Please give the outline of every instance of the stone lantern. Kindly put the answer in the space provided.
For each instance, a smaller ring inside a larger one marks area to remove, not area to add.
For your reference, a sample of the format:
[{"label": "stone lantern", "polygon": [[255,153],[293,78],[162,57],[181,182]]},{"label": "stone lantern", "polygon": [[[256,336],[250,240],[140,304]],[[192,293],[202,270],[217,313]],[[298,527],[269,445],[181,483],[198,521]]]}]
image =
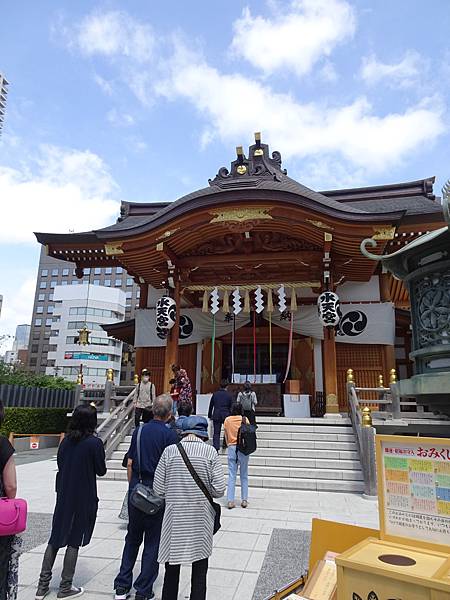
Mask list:
[{"label": "stone lantern", "polygon": [[450,416],[450,236],[449,193],[444,193],[444,215],[447,222],[446,226],[421,236],[394,253],[387,255],[375,255],[368,251],[367,247],[376,247],[376,241],[368,238],[361,243],[361,251],[367,257],[381,262],[384,272],[391,272],[395,278],[402,280],[408,289],[410,298],[413,349],[409,357],[415,362],[415,375],[409,379],[399,381],[397,389],[400,396],[415,396],[418,403],[428,405],[432,410],[441,412]]}]

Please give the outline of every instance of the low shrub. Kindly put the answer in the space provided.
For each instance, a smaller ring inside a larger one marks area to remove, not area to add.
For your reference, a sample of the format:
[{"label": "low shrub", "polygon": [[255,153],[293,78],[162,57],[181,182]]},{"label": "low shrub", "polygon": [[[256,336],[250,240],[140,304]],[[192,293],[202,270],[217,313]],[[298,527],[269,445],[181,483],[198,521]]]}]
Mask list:
[{"label": "low shrub", "polygon": [[68,410],[59,408],[29,408],[5,407],[5,419],[0,430],[0,434],[7,436],[12,432],[20,434],[32,434],[55,433],[66,432],[68,420],[67,414]]}]

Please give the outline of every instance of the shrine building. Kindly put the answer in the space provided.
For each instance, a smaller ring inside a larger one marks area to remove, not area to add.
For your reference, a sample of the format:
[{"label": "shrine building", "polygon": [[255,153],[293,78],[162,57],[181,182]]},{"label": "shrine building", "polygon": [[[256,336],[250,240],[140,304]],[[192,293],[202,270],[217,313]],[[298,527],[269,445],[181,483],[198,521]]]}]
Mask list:
[{"label": "shrine building", "polygon": [[[207,186],[169,203],[123,203],[116,223],[102,229],[68,234],[36,233],[37,238],[51,257],[75,263],[80,278],[84,268],[122,266],[140,286],[140,300],[135,319],[105,326],[109,334],[135,347],[135,373],[149,367],[158,392],[168,391],[172,364],[177,363],[186,369],[196,394],[207,394],[216,389],[223,377],[228,379],[234,392],[248,379],[259,396],[259,411],[269,414],[282,413],[285,393],[309,395],[311,408],[320,400],[325,404],[327,414],[346,410],[346,370],[351,367],[360,386],[374,387],[395,368],[402,379],[411,376],[409,301],[403,283],[382,272],[378,263],[364,257],[359,247],[364,238],[374,238],[379,254],[395,251],[424,232],[444,226],[442,207],[433,192],[434,177],[410,182],[353,189],[313,191],[287,176],[279,152],[271,152],[258,133],[246,156],[240,146],[230,169],[222,167]],[[319,319],[317,299],[325,291],[335,292],[341,304],[339,325],[328,327]],[[175,324],[171,329],[157,328],[156,309],[159,299],[170,296],[176,308]]]}]

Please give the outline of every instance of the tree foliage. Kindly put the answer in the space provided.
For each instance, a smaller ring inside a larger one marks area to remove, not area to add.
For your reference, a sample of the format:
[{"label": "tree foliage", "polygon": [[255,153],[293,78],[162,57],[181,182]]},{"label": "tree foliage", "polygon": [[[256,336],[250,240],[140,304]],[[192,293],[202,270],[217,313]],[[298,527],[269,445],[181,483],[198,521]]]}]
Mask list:
[{"label": "tree foliage", "polygon": [[8,365],[0,361],[0,384],[19,385],[30,387],[61,389],[71,390],[75,388],[75,383],[67,380],[62,377],[56,377],[49,375],[33,373],[28,372],[19,366]]}]

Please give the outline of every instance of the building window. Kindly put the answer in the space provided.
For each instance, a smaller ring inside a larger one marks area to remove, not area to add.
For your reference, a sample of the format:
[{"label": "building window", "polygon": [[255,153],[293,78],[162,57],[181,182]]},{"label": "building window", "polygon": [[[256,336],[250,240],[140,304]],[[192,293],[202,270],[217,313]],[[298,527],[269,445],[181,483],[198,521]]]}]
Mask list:
[{"label": "building window", "polygon": [[48,276],[48,270],[46,269],[42,269],[41,272],[41,276],[44,277]]},{"label": "building window", "polygon": [[121,287],[122,285],[122,279],[116,279],[115,282],[115,286],[117,287]]},{"label": "building window", "polygon": [[48,351],[51,352],[55,352],[57,348],[58,347],[54,344],[48,346]]},{"label": "building window", "polygon": [[133,285],[133,279],[131,278],[127,278],[126,281],[126,286],[129,287]]},{"label": "building window", "polygon": [[58,276],[59,271],[56,267],[56,269],[52,269],[51,275],[54,276]]},{"label": "building window", "polygon": [[118,275],[123,273],[123,268],[121,267],[116,267],[116,274]]},{"label": "building window", "polygon": [[38,332],[34,332],[33,334],[33,338],[31,339],[35,340],[39,340],[40,338],[40,333]]},{"label": "building window", "polygon": [[43,345],[42,350],[44,352],[48,352],[49,350],[49,346],[50,345],[47,344]]},{"label": "building window", "polygon": [[84,268],[83,273],[84,271],[84,275],[90,275],[91,269],[89,268]]},{"label": "building window", "polygon": [[127,300],[132,298],[132,293],[131,291],[127,291],[126,294],[126,298]]},{"label": "building window", "polygon": [[56,287],[57,283],[57,281],[51,281],[50,284],[50,288],[53,289]]},{"label": "building window", "polygon": [[62,280],[64,281],[61,281],[60,285],[68,285],[68,281],[66,280]]},{"label": "building window", "polygon": [[43,367],[47,366],[47,361],[46,357],[42,357],[41,362],[41,366],[45,366]]},{"label": "building window", "polygon": [[38,301],[45,301],[45,293],[42,293],[38,295]]},{"label": "building window", "polygon": [[53,321],[52,318],[47,318],[45,324],[46,327],[52,326],[51,325]]},{"label": "building window", "polygon": [[136,291],[136,299],[140,299],[141,293],[140,294],[140,290],[139,287]]},{"label": "building window", "polygon": [[38,318],[36,318],[34,322],[34,325],[37,326],[41,326],[42,324],[42,319]]},{"label": "building window", "polygon": [[54,310],[54,306],[53,305],[49,305],[47,308],[47,313],[52,314],[53,314]]},{"label": "building window", "polygon": [[30,359],[30,366],[36,366],[37,362],[37,358],[34,357]]},{"label": "building window", "polygon": [[100,275],[101,273],[101,268],[97,267],[94,270],[94,274],[96,275]]},{"label": "building window", "polygon": [[48,299],[49,301],[53,301],[53,298],[54,296],[52,292],[50,295],[49,293]]},{"label": "building window", "polygon": [[51,337],[58,337],[59,335],[59,330],[52,330],[51,333]]},{"label": "building window", "polygon": [[64,268],[63,270],[62,268],[62,275],[64,276],[68,276],[69,274],[69,270],[68,268]]},{"label": "building window", "polygon": [[39,345],[37,344],[33,344],[31,347],[31,352],[33,353],[37,353],[39,348]]},{"label": "building window", "polygon": [[78,281],[77,280],[73,280],[71,283],[71,285],[78,285]]},{"label": "building window", "polygon": [[37,306],[36,310],[37,314],[43,314],[44,308],[43,306]]},{"label": "building window", "polygon": [[96,279],[94,280],[93,281],[93,285],[99,286],[100,284],[100,280]]},{"label": "building window", "polygon": [[41,289],[46,289],[47,285],[47,283],[45,282],[40,282],[39,287]]},{"label": "building window", "polygon": [[107,267],[106,269],[105,267],[105,274],[107,275],[111,275],[112,273],[112,269],[111,267]]},{"label": "building window", "polygon": [[111,286],[111,280],[109,279],[105,279],[104,282],[104,286],[109,287]]}]

